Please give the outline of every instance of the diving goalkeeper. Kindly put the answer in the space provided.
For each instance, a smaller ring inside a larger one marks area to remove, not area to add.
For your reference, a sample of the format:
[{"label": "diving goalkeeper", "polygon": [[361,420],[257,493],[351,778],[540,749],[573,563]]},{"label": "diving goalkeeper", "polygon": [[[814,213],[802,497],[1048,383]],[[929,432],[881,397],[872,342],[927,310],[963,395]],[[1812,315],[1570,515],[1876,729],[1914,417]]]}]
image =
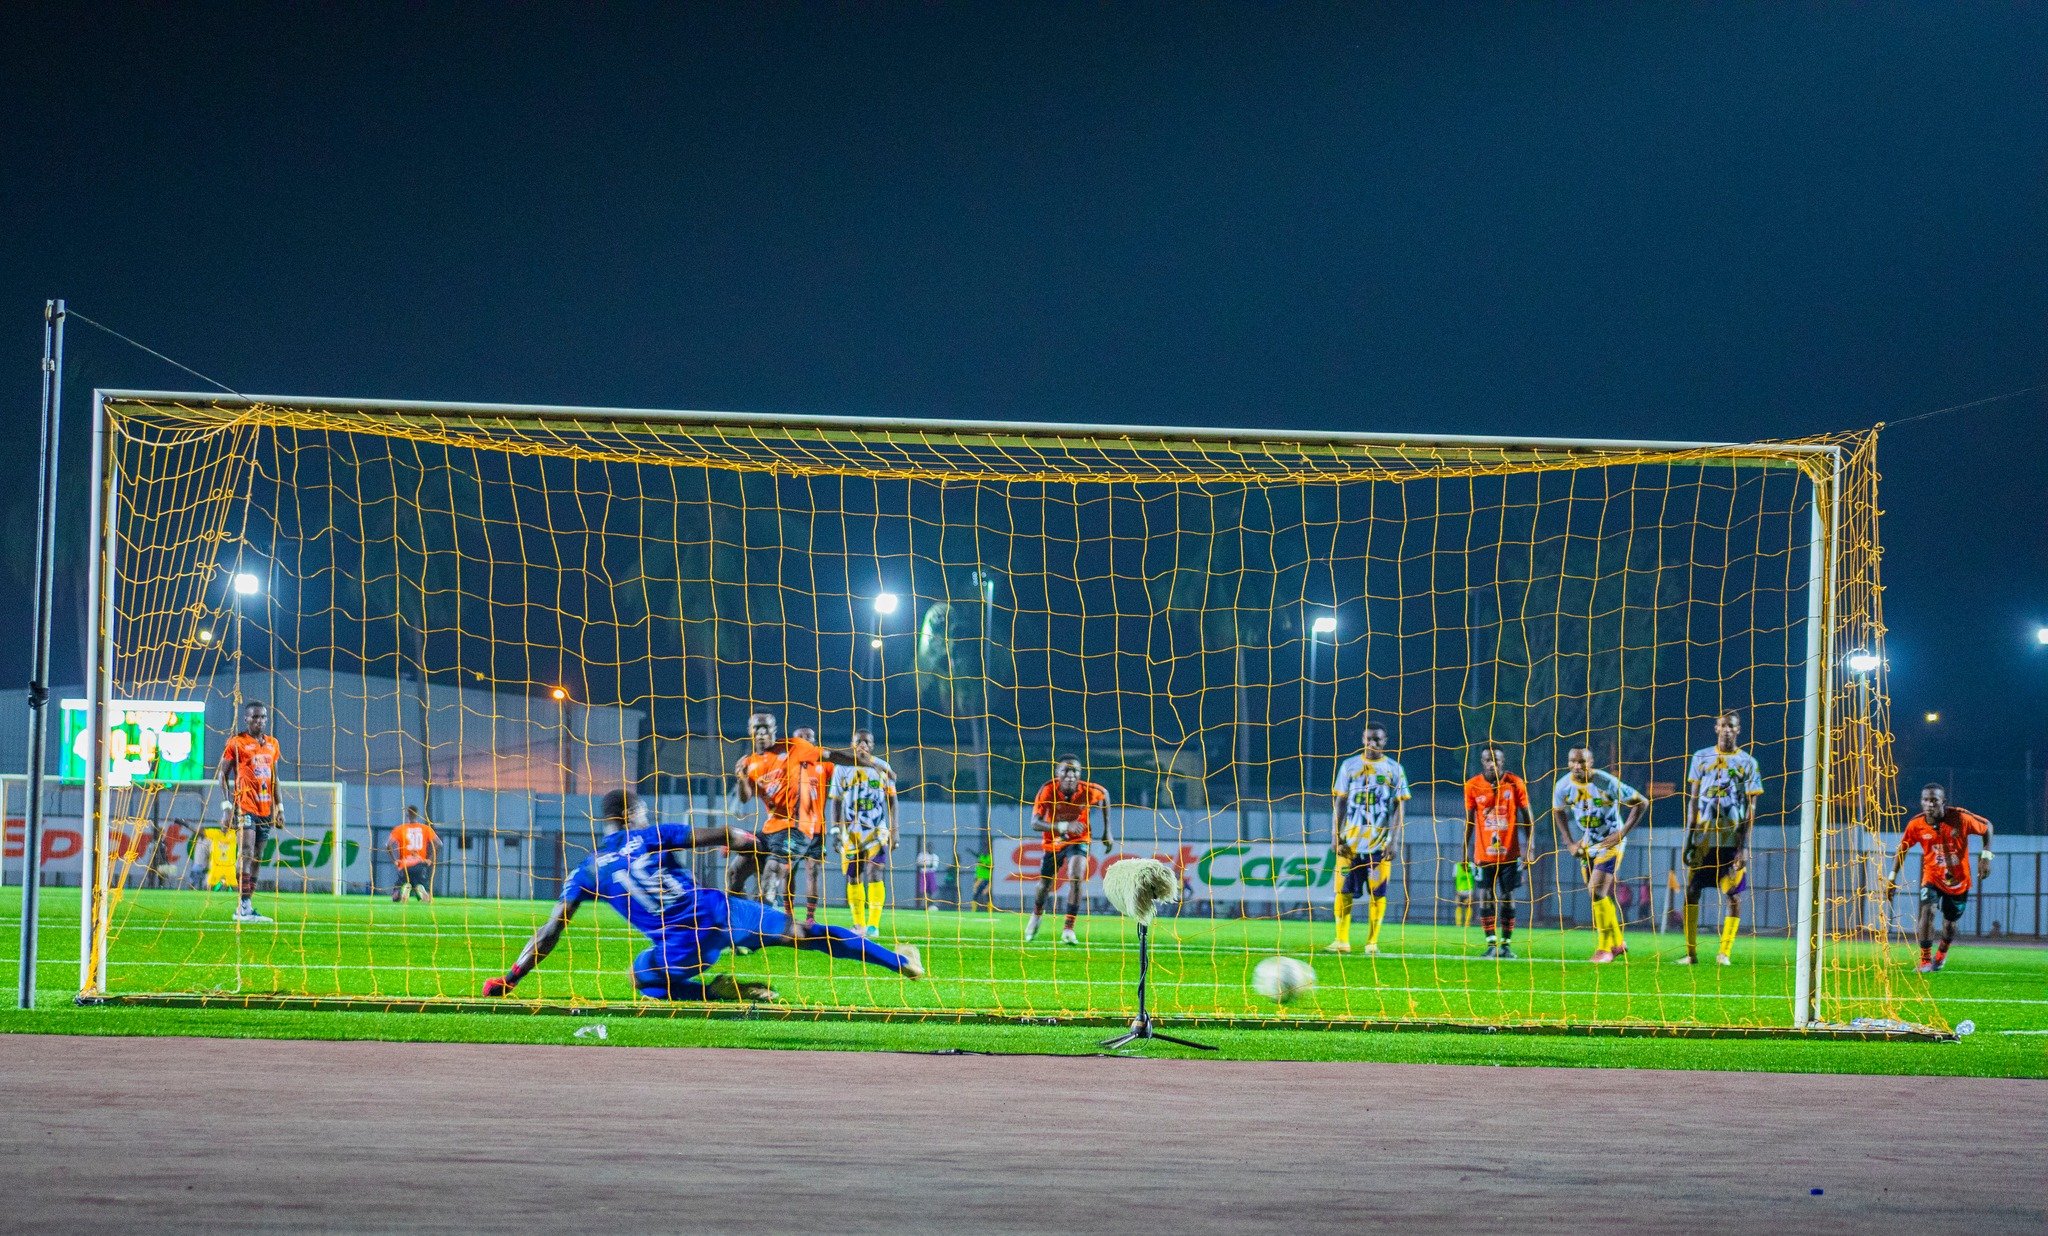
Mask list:
[{"label": "diving goalkeeper", "polygon": [[601,812],[607,834],[573,874],[547,920],[536,931],[506,975],[484,983],[484,996],[505,996],[550,953],[578,908],[592,900],[603,901],[651,942],[632,965],[635,986],[646,998],[678,1000],[774,999],[773,991],[760,984],[742,984],[728,974],[706,980],[704,973],[727,948],[793,947],[876,965],[914,980],[925,977],[920,957],[913,946],[891,951],[846,928],[795,923],[778,908],[695,883],[684,853],[697,848],[750,846],[754,838],[739,829],[649,823],[646,805],[631,791],[613,790],[604,797]]}]

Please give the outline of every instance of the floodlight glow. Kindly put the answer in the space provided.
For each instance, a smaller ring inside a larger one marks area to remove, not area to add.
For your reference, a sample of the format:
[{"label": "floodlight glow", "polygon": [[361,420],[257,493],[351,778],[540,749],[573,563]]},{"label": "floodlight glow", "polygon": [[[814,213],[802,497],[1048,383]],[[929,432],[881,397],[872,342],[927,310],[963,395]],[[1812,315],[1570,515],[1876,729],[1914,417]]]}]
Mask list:
[{"label": "floodlight glow", "polygon": [[1937,711],[1929,711],[1924,714],[1924,719],[1926,723],[1931,724],[1938,723],[1941,718],[1941,714]]},{"label": "floodlight glow", "polygon": [[1331,615],[1320,615],[1313,619],[1311,626],[1312,632],[1317,635],[1326,635],[1334,633],[1338,627],[1337,619]]},{"label": "floodlight glow", "polygon": [[877,650],[881,650],[884,646],[884,640],[879,637],[873,637],[870,641],[870,648]]},{"label": "floodlight glow", "polygon": [[256,575],[246,572],[237,572],[233,578],[232,584],[234,592],[239,595],[247,596],[257,594],[261,588],[261,582]]},{"label": "floodlight glow", "polygon": [[214,638],[214,632],[210,629],[201,629],[197,634],[197,639],[202,643],[210,643]]},{"label": "floodlight glow", "polygon": [[1859,649],[1847,655],[1846,662],[1847,668],[1856,674],[1866,674],[1877,670],[1883,663],[1881,657],[1869,650]]},{"label": "floodlight glow", "polygon": [[2048,646],[2048,625],[2037,626],[2035,633],[2035,639],[2037,643],[2044,646]]},{"label": "floodlight glow", "polygon": [[892,592],[881,592],[873,598],[873,608],[878,615],[889,615],[898,611],[900,604],[900,596]]},{"label": "floodlight glow", "polygon": [[551,698],[558,702],[565,701],[569,698],[569,692],[564,688],[558,686],[551,689],[550,694]]}]

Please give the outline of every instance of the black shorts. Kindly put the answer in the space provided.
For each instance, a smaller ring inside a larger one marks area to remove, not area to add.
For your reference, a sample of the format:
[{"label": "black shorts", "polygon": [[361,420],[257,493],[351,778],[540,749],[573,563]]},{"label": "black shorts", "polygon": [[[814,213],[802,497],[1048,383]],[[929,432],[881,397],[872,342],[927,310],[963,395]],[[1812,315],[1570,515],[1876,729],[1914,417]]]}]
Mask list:
[{"label": "black shorts", "polygon": [[1703,892],[1716,888],[1725,895],[1736,895],[1746,890],[1746,868],[1736,860],[1741,851],[1741,846],[1704,847],[1699,853],[1698,860],[1689,867],[1687,901],[1696,901]]},{"label": "black shorts", "polygon": [[1056,851],[1049,849],[1045,850],[1041,860],[1040,879],[1054,879],[1059,872],[1061,864],[1075,858],[1085,858],[1087,854],[1087,847],[1085,843],[1076,843]]},{"label": "black shorts", "polygon": [[1374,897],[1385,897],[1391,874],[1390,856],[1384,850],[1351,857],[1346,868],[1342,890],[1345,895],[1354,898],[1364,894]]},{"label": "black shorts", "polygon": [[261,817],[241,813],[236,816],[239,828],[253,834],[253,845],[249,852],[254,854],[259,864],[265,851],[269,835],[274,824],[274,817]]},{"label": "black shorts", "polygon": [[1968,901],[1968,892],[1957,894],[1947,892],[1933,885],[1923,884],[1920,891],[1920,901],[1923,906],[1939,904],[1943,919],[1947,922],[1954,922],[1960,918]]},{"label": "black shorts", "polygon": [[1497,864],[1479,864],[1477,868],[1475,892],[1481,894],[1490,894],[1497,898],[1510,899],[1521,885],[1523,877],[1520,863],[1511,861]]},{"label": "black shorts", "polygon": [[404,885],[431,891],[432,871],[432,863],[423,861],[399,869],[400,880]]},{"label": "black shorts", "polygon": [[762,851],[771,856],[790,862],[806,859],[821,860],[823,855],[822,836],[804,834],[800,829],[794,827],[763,835],[760,839]]}]

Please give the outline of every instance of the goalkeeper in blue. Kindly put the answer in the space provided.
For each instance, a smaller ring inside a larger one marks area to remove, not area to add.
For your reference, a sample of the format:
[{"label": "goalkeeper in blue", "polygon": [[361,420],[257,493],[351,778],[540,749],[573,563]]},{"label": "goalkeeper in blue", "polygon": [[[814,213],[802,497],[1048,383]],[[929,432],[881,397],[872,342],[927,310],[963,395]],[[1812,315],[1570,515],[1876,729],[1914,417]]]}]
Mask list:
[{"label": "goalkeeper in blue", "polygon": [[889,950],[846,928],[796,922],[776,907],[697,884],[688,868],[687,851],[704,848],[749,846],[754,838],[740,829],[649,823],[646,805],[631,791],[611,790],[600,808],[607,831],[596,849],[574,872],[547,920],[535,932],[505,977],[486,981],[483,995],[504,997],[554,949],[571,917],[588,901],[603,901],[651,942],[633,963],[634,984],[643,997],[671,1000],[771,1000],[775,993],[762,984],[743,984],[728,974],[707,978],[705,973],[727,948],[793,947],[872,964],[915,980],[925,975],[917,949]]}]

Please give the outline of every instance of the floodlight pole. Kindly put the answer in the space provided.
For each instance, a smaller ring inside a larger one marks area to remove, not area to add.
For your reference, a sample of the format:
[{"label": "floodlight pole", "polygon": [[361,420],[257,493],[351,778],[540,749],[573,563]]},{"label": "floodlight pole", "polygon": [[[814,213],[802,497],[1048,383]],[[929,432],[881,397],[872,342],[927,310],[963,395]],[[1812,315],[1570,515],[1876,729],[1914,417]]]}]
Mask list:
[{"label": "floodlight pole", "polygon": [[41,434],[31,674],[28,689],[29,723],[20,930],[18,1001],[20,1009],[31,1010],[35,1007],[42,839],[44,820],[44,769],[46,760],[48,684],[53,624],[56,501],[60,439],[63,347],[66,307],[64,300],[46,300],[44,352],[41,364]]}]

